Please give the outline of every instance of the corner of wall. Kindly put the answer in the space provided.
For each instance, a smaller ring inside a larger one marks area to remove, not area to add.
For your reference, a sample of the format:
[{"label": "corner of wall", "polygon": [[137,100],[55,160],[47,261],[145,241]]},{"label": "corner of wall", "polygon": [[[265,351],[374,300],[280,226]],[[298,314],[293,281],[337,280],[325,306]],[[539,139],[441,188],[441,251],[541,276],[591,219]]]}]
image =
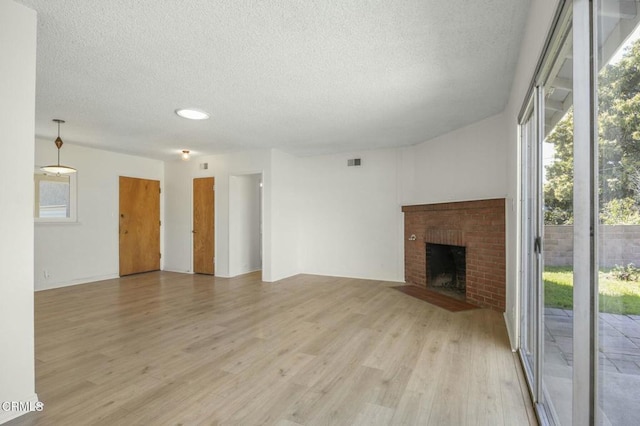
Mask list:
[{"label": "corner of wall", "polygon": [[[0,126],[4,140],[12,142],[11,155],[0,156],[0,180],[12,183],[0,186],[1,199],[5,208],[0,209],[0,219],[5,225],[0,245],[0,335],[3,339],[0,354],[0,402],[13,401],[28,403],[38,400],[35,393],[34,306],[34,276],[33,171],[35,120],[36,68],[36,39],[37,21],[35,11],[10,0],[0,2],[0,40],[7,41],[0,44],[0,54],[4,63],[0,68]],[[0,423],[23,414],[20,410],[7,412],[0,410]]]}]

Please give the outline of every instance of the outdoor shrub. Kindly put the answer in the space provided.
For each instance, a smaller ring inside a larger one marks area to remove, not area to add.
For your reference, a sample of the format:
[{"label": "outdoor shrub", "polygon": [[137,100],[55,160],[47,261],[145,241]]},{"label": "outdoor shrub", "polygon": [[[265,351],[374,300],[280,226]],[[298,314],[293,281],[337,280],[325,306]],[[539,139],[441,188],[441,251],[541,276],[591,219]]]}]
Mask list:
[{"label": "outdoor shrub", "polygon": [[611,271],[614,277],[620,280],[625,281],[637,281],[640,276],[640,268],[635,267],[633,263],[630,263],[625,266],[616,265]]}]

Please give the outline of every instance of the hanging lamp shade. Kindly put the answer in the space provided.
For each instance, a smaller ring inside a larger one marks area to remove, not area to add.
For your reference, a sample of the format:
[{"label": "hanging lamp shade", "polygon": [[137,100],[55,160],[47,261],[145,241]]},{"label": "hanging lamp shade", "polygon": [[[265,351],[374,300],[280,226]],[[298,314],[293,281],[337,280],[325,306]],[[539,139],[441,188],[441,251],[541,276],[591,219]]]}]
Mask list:
[{"label": "hanging lamp shade", "polygon": [[58,128],[58,135],[54,143],[55,143],[57,150],[57,165],[52,165],[44,166],[40,168],[41,171],[58,175],[67,174],[71,174],[77,172],[77,170],[71,167],[62,165],[60,163],[60,150],[63,144],[63,142],[60,136],[60,124],[66,122],[63,120],[55,119],[51,121],[57,122]]}]

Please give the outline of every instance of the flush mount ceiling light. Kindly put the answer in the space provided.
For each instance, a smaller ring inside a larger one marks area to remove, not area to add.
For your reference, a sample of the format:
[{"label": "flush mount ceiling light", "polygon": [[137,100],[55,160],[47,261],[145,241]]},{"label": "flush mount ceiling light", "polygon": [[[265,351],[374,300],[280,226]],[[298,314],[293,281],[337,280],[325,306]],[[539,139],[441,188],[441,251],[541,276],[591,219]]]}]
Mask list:
[{"label": "flush mount ceiling light", "polygon": [[178,109],[174,112],[179,116],[183,118],[194,120],[204,120],[210,118],[210,114],[202,110],[198,109],[190,108],[184,109]]},{"label": "flush mount ceiling light", "polygon": [[60,136],[60,124],[66,121],[59,119],[53,119],[52,121],[57,123],[58,127],[58,136],[54,142],[57,148],[57,158],[58,160],[56,165],[50,165],[42,167],[41,168],[42,171],[58,175],[75,173],[77,170],[71,167],[65,166],[60,164],[60,150],[63,144],[63,142]]},{"label": "flush mount ceiling light", "polygon": [[190,151],[188,150],[182,150],[182,152],[181,156],[182,160],[187,161],[189,160],[190,156]]}]

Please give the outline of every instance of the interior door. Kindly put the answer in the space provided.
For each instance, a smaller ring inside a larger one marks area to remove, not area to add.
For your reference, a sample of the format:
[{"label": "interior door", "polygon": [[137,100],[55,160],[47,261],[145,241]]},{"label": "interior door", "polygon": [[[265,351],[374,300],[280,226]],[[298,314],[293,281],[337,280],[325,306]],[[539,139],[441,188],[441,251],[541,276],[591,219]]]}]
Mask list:
[{"label": "interior door", "polygon": [[193,183],[193,242],[194,264],[194,273],[209,274],[213,275],[215,272],[215,230],[214,226],[215,218],[215,210],[214,206],[215,198],[215,182],[213,177],[206,178],[194,178]]},{"label": "interior door", "polygon": [[160,270],[160,181],[133,178],[120,176],[119,181],[119,272],[121,276],[144,272]]}]

